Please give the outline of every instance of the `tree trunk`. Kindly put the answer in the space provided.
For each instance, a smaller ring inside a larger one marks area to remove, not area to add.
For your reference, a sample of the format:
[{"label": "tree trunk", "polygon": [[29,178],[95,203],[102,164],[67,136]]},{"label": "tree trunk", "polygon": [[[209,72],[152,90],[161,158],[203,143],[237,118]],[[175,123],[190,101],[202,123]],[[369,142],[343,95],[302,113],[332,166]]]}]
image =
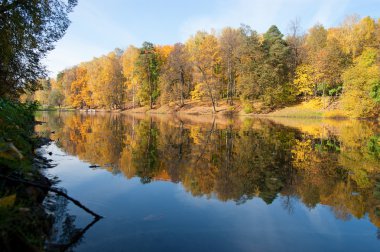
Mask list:
[{"label": "tree trunk", "polygon": [[232,85],[232,74],[231,67],[230,56],[228,59],[228,80],[227,97],[227,103],[231,105],[232,101],[231,93]]},{"label": "tree trunk", "polygon": [[181,101],[180,102],[182,107],[184,104],[184,93],[183,91],[185,83],[183,71],[181,71],[181,92],[180,90],[181,94],[180,99]]},{"label": "tree trunk", "polygon": [[132,86],[132,94],[133,98],[132,96],[133,106],[133,110],[135,107],[135,87],[133,83]]},{"label": "tree trunk", "polygon": [[213,108],[213,113],[217,113],[216,112],[215,100],[213,95],[212,90],[209,83],[208,82],[205,74],[202,68],[198,66],[198,69],[201,71],[202,75],[203,78],[205,82],[211,99]]},{"label": "tree trunk", "polygon": [[152,92],[152,88],[153,90],[150,76],[150,73],[148,73],[148,80],[149,88],[150,104],[150,109],[153,109],[153,99],[152,94],[153,96]]},{"label": "tree trunk", "polygon": [[229,91],[229,101],[231,102],[228,104],[232,106],[233,104],[232,89],[233,91],[233,78],[232,69],[230,69],[230,76]]}]

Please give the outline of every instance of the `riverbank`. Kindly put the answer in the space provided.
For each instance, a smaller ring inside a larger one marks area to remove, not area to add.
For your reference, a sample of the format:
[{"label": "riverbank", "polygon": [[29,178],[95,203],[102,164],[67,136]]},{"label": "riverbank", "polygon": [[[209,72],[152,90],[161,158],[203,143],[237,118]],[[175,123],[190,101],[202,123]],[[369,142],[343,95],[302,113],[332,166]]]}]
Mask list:
[{"label": "riverbank", "polygon": [[240,100],[236,100],[233,105],[229,105],[226,101],[219,102],[216,108],[216,112],[213,112],[213,108],[210,102],[192,101],[188,101],[182,106],[174,104],[168,104],[151,109],[147,107],[141,107],[133,109],[123,110],[122,113],[131,113],[137,114],[141,113],[154,114],[172,114],[195,115],[228,115],[254,117],[274,117],[297,118],[308,118],[313,119],[317,118],[324,119],[348,119],[352,118],[348,112],[344,110],[339,102],[335,101],[330,101],[329,98],[318,98],[285,107],[275,109],[264,105],[262,102],[255,102],[247,104],[242,103]]},{"label": "riverbank", "polygon": [[[36,151],[39,147],[48,143],[49,139],[37,136],[34,131],[34,127],[36,123],[34,119],[35,104],[24,104],[0,99],[0,213],[0,246],[2,251],[41,251],[44,247],[45,240],[49,235],[51,228],[52,220],[46,212],[43,203],[48,194],[48,189],[52,185],[51,181],[44,176],[41,171],[43,167],[48,166],[49,162]],[[37,183],[40,187],[32,186]]]},{"label": "riverbank", "polygon": [[[229,116],[258,117],[274,117],[297,118],[307,118],[314,119],[318,118],[323,119],[348,119],[352,118],[349,112],[344,110],[340,102],[332,100],[331,98],[316,98],[289,106],[278,108],[271,108],[258,101],[250,103],[244,103],[239,100],[234,100],[233,105],[231,105],[224,100],[218,101],[216,108],[216,112],[214,112],[211,102],[207,101],[191,100],[186,100],[183,106],[176,103],[172,103],[161,105],[155,105],[152,109],[147,106],[136,107],[128,106],[128,109],[87,109],[59,108],[39,109],[42,111],[77,111],[89,113],[103,113],[105,112],[129,114],[168,114],[191,115],[206,115]],[[378,118],[366,118],[369,119],[380,119]]]}]

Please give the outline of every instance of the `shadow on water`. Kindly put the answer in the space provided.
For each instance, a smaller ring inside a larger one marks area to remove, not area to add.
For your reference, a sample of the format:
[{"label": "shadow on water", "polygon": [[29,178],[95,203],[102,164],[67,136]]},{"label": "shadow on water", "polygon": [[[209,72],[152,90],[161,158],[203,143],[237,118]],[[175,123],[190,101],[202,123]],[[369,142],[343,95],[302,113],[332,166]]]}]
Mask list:
[{"label": "shadow on water", "polygon": [[[103,218],[99,216],[93,216],[93,220],[89,223],[83,228],[78,228],[75,223],[76,216],[70,214],[68,210],[68,206],[69,202],[68,198],[54,193],[50,193],[44,203],[45,209],[52,215],[54,220],[52,234],[46,242],[45,247],[46,251],[71,251],[82,242],[84,236],[89,229],[99,221]],[[65,193],[65,190],[59,190]],[[80,204],[79,206],[81,209],[82,207]]]}]

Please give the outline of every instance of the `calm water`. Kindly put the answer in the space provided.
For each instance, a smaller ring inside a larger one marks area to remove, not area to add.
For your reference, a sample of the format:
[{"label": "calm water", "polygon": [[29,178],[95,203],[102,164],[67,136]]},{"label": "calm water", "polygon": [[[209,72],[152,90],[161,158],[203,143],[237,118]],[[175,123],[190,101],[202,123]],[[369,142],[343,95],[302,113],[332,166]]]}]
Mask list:
[{"label": "calm water", "polygon": [[[256,119],[214,119],[200,116],[179,118],[164,116],[123,115],[101,114],[92,115],[67,113],[39,114],[37,120],[48,122],[37,129],[43,134],[54,131],[50,136],[55,142],[44,150],[57,166],[46,171],[48,175],[59,180],[57,186],[66,188],[68,194],[77,199],[92,210],[106,217],[90,227],[72,249],[76,251],[380,251],[380,126],[373,122],[345,121],[315,121],[281,120],[276,122]],[[47,204],[56,217],[55,232],[49,243],[68,243],[73,236],[92,222],[92,217],[81,209],[59,197],[52,197]],[[90,165],[100,166],[93,169]]]}]

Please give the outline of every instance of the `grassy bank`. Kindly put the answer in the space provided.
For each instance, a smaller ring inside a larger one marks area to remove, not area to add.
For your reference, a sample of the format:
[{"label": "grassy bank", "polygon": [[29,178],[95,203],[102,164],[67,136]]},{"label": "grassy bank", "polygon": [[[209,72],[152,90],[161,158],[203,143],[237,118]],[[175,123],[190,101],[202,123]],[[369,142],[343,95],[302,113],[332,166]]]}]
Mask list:
[{"label": "grassy bank", "polygon": [[323,118],[342,119],[351,117],[347,112],[342,109],[340,103],[332,101],[327,98],[318,98],[306,101],[296,105],[276,110],[267,114],[267,116],[274,117],[279,117],[300,118]]},{"label": "grassy bank", "polygon": [[[341,108],[339,103],[321,98],[317,98],[287,107],[274,109],[263,104],[264,103],[259,101],[248,103],[244,103],[239,100],[234,101],[234,105],[229,105],[225,100],[219,101],[216,108],[216,115],[228,115],[249,116],[272,117],[306,118],[328,118],[335,119],[350,118],[349,114]],[[124,113],[172,114],[176,113],[180,114],[199,115],[208,115],[213,114],[213,110],[211,102],[201,101],[192,101],[188,100],[182,107],[174,103],[156,107],[152,109],[148,107],[139,107],[134,109],[124,110]]]},{"label": "grassy bank", "polygon": [[[353,118],[350,113],[344,110],[339,102],[330,97],[324,98],[320,97],[296,104],[280,108],[274,108],[266,105],[261,101],[245,102],[235,99],[232,106],[225,100],[218,101],[216,107],[216,112],[214,112],[210,101],[192,100],[185,100],[184,105],[179,105],[179,103],[172,102],[168,104],[160,105],[155,105],[152,109],[148,106],[137,106],[133,109],[130,105],[128,109],[119,109],[115,110],[105,109],[88,109],[62,108],[61,111],[74,111],[89,112],[93,113],[102,112],[133,114],[171,114],[194,115],[224,115],[243,116],[266,117],[306,118],[311,118],[346,119]],[[58,108],[53,108],[49,109],[38,109],[44,111],[58,110]]]}]

